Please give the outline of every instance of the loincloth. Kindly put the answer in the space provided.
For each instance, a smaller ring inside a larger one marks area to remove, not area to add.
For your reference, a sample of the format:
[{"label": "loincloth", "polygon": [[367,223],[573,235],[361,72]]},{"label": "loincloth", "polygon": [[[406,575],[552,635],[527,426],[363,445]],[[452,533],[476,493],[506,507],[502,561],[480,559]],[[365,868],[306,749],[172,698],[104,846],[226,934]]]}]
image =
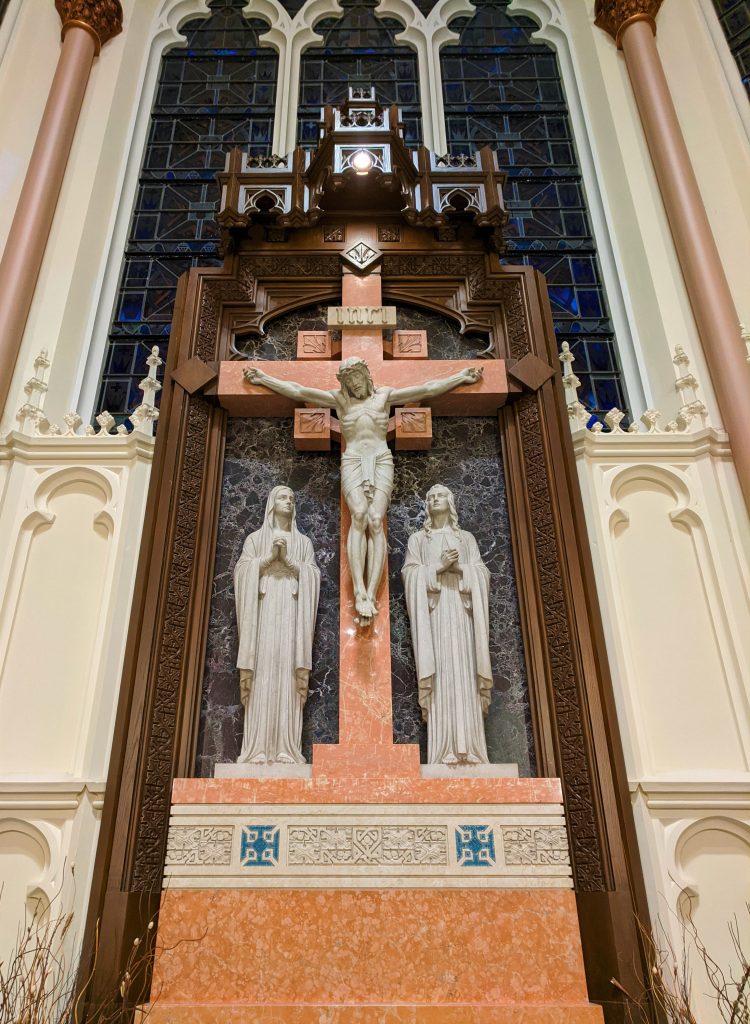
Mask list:
[{"label": "loincloth", "polygon": [[371,499],[375,490],[380,490],[387,494],[391,493],[394,481],[394,471],[393,458],[389,449],[377,453],[369,454],[343,453],[341,460],[341,484],[342,492],[345,498],[357,487],[361,486],[367,498]]}]

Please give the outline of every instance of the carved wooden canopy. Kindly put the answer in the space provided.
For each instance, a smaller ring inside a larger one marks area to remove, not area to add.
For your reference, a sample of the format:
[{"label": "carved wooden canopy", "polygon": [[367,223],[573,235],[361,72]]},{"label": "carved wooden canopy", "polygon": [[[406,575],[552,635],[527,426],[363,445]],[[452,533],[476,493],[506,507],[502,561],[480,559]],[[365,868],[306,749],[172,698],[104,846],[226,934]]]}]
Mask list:
[{"label": "carved wooden canopy", "polygon": [[325,213],[342,213],[365,209],[401,215],[408,224],[433,229],[440,240],[455,240],[458,233],[481,238],[495,251],[503,250],[502,230],[508,218],[503,199],[504,172],[499,171],[496,153],[487,146],[470,156],[438,156],[423,147],[414,152],[406,148],[396,106],[386,109],[374,99],[374,90],[351,88],[349,97],[340,108],[324,107],[319,148],[313,152],[298,148],[286,157],[251,157],[236,148],[228,154],[226,170],[217,176],[223,189],[219,218],[225,250],[229,251],[256,226],[268,241],[284,242],[289,229],[317,224]]}]

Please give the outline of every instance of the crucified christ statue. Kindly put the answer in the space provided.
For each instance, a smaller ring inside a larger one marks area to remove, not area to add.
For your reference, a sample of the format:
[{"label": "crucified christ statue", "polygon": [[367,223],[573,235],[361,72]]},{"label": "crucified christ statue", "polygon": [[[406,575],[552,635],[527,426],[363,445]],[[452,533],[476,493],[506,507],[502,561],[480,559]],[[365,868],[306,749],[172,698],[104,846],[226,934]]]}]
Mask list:
[{"label": "crucified christ statue", "polygon": [[244,377],[250,383],[263,386],[294,401],[336,410],[346,445],[341,462],[342,492],[351,513],[351,526],[347,540],[347,553],[353,584],[357,617],[360,626],[369,626],[377,612],[376,595],[385,564],[387,548],[384,530],[384,518],[389,508],[394,482],[393,458],[386,440],[391,406],[401,406],[442,395],[459,386],[478,382],[483,374],[481,368],[468,368],[445,378],[403,388],[375,387],[367,363],[357,355],[343,361],[336,376],[342,387],[335,391],[326,391],[275,378],[256,368],[244,370]]}]

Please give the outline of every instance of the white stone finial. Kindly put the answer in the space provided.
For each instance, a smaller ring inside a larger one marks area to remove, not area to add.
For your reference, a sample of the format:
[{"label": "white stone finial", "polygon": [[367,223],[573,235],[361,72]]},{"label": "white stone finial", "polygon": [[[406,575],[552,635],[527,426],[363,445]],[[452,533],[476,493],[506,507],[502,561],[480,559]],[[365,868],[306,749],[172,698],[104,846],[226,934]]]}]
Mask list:
[{"label": "white stone finial", "polygon": [[565,391],[565,397],[570,426],[573,433],[585,428],[590,418],[590,414],[583,404],[579,401],[578,392],[581,382],[571,369],[575,359],[568,342],[563,342],[561,348],[562,350],[558,357],[562,365],[563,371],[562,381]]},{"label": "white stone finial", "polygon": [[82,423],[82,418],[76,412],[70,412],[63,417],[63,419],[67,428],[63,436],[68,437],[72,437],[77,436],[77,431]]},{"label": "white stone finial", "polygon": [[661,413],[655,409],[648,409],[641,415],[641,421],[646,428],[647,433],[651,434],[662,433],[658,422],[661,417]]},{"label": "white stone finial", "polygon": [[614,407],[604,416],[605,422],[610,429],[610,433],[624,433],[621,426],[622,421],[625,417],[625,413],[616,407]]},{"label": "white stone finial", "polygon": [[746,347],[747,353],[747,361],[750,362],[750,328],[746,327],[743,323],[740,323],[741,340],[742,340]]},{"label": "white stone finial", "polygon": [[704,426],[707,414],[707,408],[697,396],[698,381],[690,369],[690,360],[682,346],[676,345],[673,360],[676,370],[676,379],[675,386],[680,398],[680,407],[677,419],[668,425],[667,431],[676,423],[675,430],[688,430],[696,419]]},{"label": "white stone finial", "polygon": [[156,377],[158,367],[163,364],[159,354],[159,349],[156,345],[151,348],[151,354],[146,361],[149,368],[147,377],[140,382],[139,387],[143,394],[143,401],[129,417],[135,431],[153,436],[153,423],[159,418],[159,412],[155,405],[156,396],[162,386],[158,381]]},{"label": "white stone finial", "polygon": [[109,435],[113,426],[115,425],[115,418],[106,410],[96,417],[96,421],[99,425],[100,429],[97,433],[97,436]]},{"label": "white stone finial", "polygon": [[34,371],[33,375],[23,388],[27,397],[25,403],[19,410],[17,415],[22,433],[32,435],[39,432],[40,427],[43,417],[44,398],[47,392],[46,373],[51,364],[49,359],[47,350],[42,350],[34,361]]}]

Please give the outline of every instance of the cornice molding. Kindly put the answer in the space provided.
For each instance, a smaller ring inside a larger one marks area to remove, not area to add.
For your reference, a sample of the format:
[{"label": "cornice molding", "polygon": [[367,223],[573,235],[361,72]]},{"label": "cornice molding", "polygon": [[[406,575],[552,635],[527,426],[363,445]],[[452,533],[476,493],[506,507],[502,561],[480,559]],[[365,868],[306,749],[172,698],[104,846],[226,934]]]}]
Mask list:
[{"label": "cornice molding", "polygon": [[656,33],[656,17],[662,4],[663,0],[596,0],[595,9],[595,24],[614,38],[619,49],[622,45],[622,36],[626,28],[631,24],[637,21],[645,21],[649,23],[654,34]]},{"label": "cornice molding", "polygon": [[630,433],[622,431],[616,433],[606,432],[593,433],[587,430],[576,431],[573,435],[573,447],[577,459],[585,458],[590,461],[631,461],[688,460],[708,455],[721,461],[731,461],[732,457],[727,433],[715,428],[704,428],[690,433]]},{"label": "cornice molding", "polygon": [[122,435],[115,434],[73,435],[47,435],[29,436],[15,430],[0,438],[0,462],[15,460],[36,464],[72,464],[89,463],[105,465],[139,460],[152,463],[156,438],[135,431]]},{"label": "cornice molding", "polygon": [[123,13],[120,0],[55,0],[55,6],[62,22],[62,39],[71,27],[80,27],[95,37],[97,56],[104,44],[123,31]]}]

